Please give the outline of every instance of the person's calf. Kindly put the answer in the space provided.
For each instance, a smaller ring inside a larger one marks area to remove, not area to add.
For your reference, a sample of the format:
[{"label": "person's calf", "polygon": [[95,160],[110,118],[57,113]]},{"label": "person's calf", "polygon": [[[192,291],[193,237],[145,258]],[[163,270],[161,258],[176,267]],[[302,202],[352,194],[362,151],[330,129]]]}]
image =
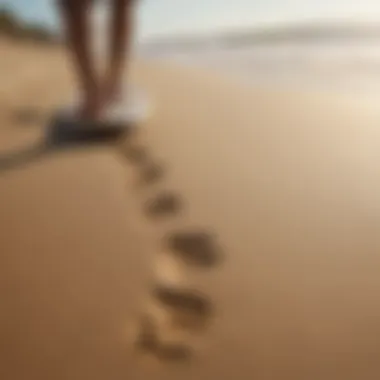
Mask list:
[{"label": "person's calf", "polygon": [[127,69],[133,34],[133,7],[135,3],[135,0],[113,0],[112,3],[113,6],[110,20],[109,41],[109,60],[103,84],[103,95],[105,103],[110,103],[120,98],[122,90],[123,77]]},{"label": "person's calf", "polygon": [[66,12],[70,12],[71,13],[76,10],[84,8],[86,8],[91,4],[92,0],[56,0],[58,7]]},{"label": "person's calf", "polygon": [[77,78],[82,95],[78,109],[78,117],[89,119],[97,119],[101,112],[101,104],[99,90],[99,86],[95,70],[95,65],[91,54],[90,39],[90,33],[88,13],[92,0],[59,0],[59,4],[64,23],[66,30],[67,43],[71,54]]}]

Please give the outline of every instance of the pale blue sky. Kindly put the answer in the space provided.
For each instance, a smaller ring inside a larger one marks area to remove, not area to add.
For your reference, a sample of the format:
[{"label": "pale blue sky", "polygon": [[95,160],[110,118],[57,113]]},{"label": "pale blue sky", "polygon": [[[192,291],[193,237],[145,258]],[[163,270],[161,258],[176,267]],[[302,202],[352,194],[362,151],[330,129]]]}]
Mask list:
[{"label": "pale blue sky", "polygon": [[[144,36],[155,34],[168,34],[180,32],[202,32],[216,29],[246,27],[271,23],[295,21],[335,19],[372,20],[380,20],[380,0],[141,0],[138,12],[140,34]],[[57,25],[54,9],[54,0],[0,0],[0,5],[9,5],[27,19],[47,22],[52,25]]]}]

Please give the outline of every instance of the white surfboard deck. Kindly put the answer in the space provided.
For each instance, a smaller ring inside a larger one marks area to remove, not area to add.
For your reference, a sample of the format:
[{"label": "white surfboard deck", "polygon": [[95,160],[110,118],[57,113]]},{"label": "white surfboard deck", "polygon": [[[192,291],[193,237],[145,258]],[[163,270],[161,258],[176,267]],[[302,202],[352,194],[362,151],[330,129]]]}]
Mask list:
[{"label": "white surfboard deck", "polygon": [[[147,95],[138,87],[134,85],[129,85],[123,87],[120,97],[117,99],[106,109],[104,123],[123,123],[127,124],[131,123],[136,124],[143,122],[150,115],[150,109]],[[75,115],[77,108],[81,101],[80,95],[75,94],[73,100],[68,106],[67,111],[73,115]]]},{"label": "white surfboard deck", "polygon": [[82,120],[77,117],[77,112],[81,99],[78,95],[73,96],[73,100],[65,108],[61,110],[59,117],[61,124],[60,128],[65,128],[74,138],[77,131],[81,139],[85,139],[87,134],[90,139],[95,134],[120,134],[126,131],[137,128],[142,123],[151,115],[151,105],[145,93],[140,89],[131,85],[124,89],[119,99],[106,109],[104,119],[100,120]]},{"label": "white surfboard deck", "polygon": [[135,86],[130,86],[123,91],[119,100],[106,110],[105,117],[103,120],[82,120],[77,117],[77,111],[81,100],[79,96],[74,96],[72,101],[67,107],[61,110],[53,121],[48,131],[47,140],[49,144],[58,145],[63,145],[79,143],[80,144],[94,142],[99,142],[116,138],[126,133],[130,133],[137,129],[151,115],[152,109],[151,105],[146,94]]}]

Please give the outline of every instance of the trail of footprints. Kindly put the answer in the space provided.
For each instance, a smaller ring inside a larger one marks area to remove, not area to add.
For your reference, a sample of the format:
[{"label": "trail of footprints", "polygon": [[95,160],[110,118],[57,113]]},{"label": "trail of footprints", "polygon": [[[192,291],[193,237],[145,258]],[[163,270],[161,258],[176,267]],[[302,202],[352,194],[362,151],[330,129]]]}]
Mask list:
[{"label": "trail of footprints", "polygon": [[[213,305],[208,296],[196,290],[176,283],[168,285],[164,271],[159,270],[150,291],[148,303],[152,306],[150,310],[144,312],[140,320],[138,334],[134,344],[139,353],[151,355],[159,360],[166,361],[181,361],[190,359],[193,355],[193,347],[190,339],[195,333],[205,330],[213,315]],[[211,269],[219,263],[222,257],[220,249],[212,235],[202,229],[170,231],[163,239],[165,253],[157,257],[157,263],[168,260],[175,264],[179,263],[194,269]],[[163,179],[165,173],[162,167],[153,161],[144,148],[138,145],[129,145],[124,151],[125,158],[139,168],[140,186],[153,185]],[[145,203],[143,211],[154,221],[163,218],[169,218],[181,212],[184,207],[181,197],[175,193],[168,190],[157,194],[149,201]],[[185,273],[178,273],[181,278],[185,278]]]}]

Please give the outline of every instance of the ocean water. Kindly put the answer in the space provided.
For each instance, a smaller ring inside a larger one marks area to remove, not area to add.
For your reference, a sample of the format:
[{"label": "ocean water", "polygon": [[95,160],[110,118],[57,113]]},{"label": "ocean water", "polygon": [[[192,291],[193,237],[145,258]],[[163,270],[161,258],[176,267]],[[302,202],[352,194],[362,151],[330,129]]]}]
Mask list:
[{"label": "ocean water", "polygon": [[368,36],[362,35],[339,38],[335,36],[319,38],[301,38],[297,37],[266,41],[240,43],[236,45],[226,43],[221,40],[206,39],[188,43],[174,42],[142,44],[139,48],[139,54],[150,60],[168,61],[212,70],[223,74],[249,85],[282,87],[286,88],[307,90],[349,92],[360,92],[370,94],[380,95],[380,33]]}]

